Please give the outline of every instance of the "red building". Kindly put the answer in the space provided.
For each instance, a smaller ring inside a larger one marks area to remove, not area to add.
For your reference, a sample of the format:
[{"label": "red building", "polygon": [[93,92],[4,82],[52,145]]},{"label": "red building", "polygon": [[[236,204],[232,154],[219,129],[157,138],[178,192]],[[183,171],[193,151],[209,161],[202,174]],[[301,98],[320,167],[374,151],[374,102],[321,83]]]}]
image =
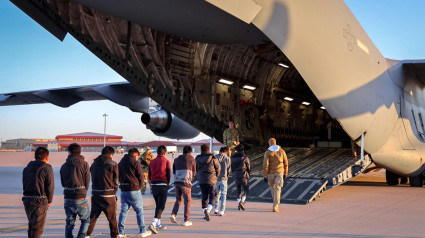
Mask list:
[{"label": "red building", "polygon": [[46,147],[51,151],[67,151],[68,146],[73,143],[77,143],[81,145],[83,152],[100,152],[104,146],[104,139],[107,146],[115,147],[113,148],[118,149],[125,149],[131,143],[123,141],[122,142],[123,136],[110,135],[106,134],[104,138],[104,134],[88,132],[82,132],[84,133],[79,133],[60,135],[56,136],[55,141],[37,143],[33,143],[33,148],[40,146]]}]

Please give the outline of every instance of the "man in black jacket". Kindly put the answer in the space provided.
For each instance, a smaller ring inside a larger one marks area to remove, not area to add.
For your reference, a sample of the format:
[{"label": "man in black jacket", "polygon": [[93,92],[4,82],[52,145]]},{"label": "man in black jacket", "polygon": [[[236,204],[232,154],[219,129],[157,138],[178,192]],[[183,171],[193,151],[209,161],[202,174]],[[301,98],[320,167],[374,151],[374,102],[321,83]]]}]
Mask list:
[{"label": "man in black jacket", "polygon": [[110,235],[113,238],[117,238],[118,234],[118,226],[116,218],[116,194],[118,187],[119,174],[118,170],[118,166],[116,162],[112,160],[115,150],[110,145],[103,148],[100,156],[96,158],[90,168],[92,179],[92,209],[90,215],[90,224],[87,233],[89,237],[92,233],[97,219],[103,211],[109,223]]},{"label": "man in black jacket", "polygon": [[[231,170],[234,171],[235,182],[237,186],[237,194],[238,210],[245,210],[245,200],[247,196],[249,189],[248,183],[249,175],[251,170],[249,158],[244,154],[244,146],[240,143],[236,148],[236,153],[233,154],[231,158]],[[244,191],[244,195],[242,197],[242,186]]]},{"label": "man in black jacket", "polygon": [[73,143],[68,146],[68,157],[66,161],[62,166],[60,170],[61,183],[64,189],[64,206],[66,217],[65,237],[70,238],[74,237],[72,233],[77,214],[80,217],[81,223],[77,238],[84,238],[86,235],[90,220],[90,213],[88,201],[86,198],[87,192],[90,182],[90,175],[89,166],[81,154],[81,147],[78,143]]},{"label": "man in black jacket", "polygon": [[192,184],[194,180],[196,173],[196,163],[194,158],[192,155],[192,146],[184,146],[183,150],[183,154],[178,157],[174,160],[173,167],[174,181],[175,189],[176,201],[174,205],[170,219],[174,223],[178,223],[176,218],[183,196],[184,202],[184,226],[191,226],[192,222],[189,220],[190,216],[191,196],[191,192]]},{"label": "man in black jacket", "polygon": [[137,160],[140,154],[137,148],[131,148],[128,152],[128,154],[124,156],[118,164],[119,170],[119,177],[121,193],[121,212],[119,218],[119,237],[125,237],[124,226],[125,221],[128,213],[129,208],[132,207],[136,213],[137,221],[139,228],[139,232],[141,237],[146,237],[151,235],[151,231],[147,230],[144,222],[143,205],[142,195],[140,191],[144,181],[144,174],[141,167],[141,163]]},{"label": "man in black jacket", "polygon": [[202,207],[204,214],[204,219],[208,221],[210,220],[210,212],[216,199],[217,193],[216,185],[218,177],[221,171],[220,163],[219,162],[210,151],[209,145],[203,144],[201,147],[201,154],[196,157],[196,163],[197,171],[199,175],[199,184],[201,189],[202,197]]},{"label": "man in black jacket", "polygon": [[47,163],[49,159],[49,151],[43,147],[38,147],[35,151],[35,160],[30,162],[23,170],[23,196],[22,200],[24,204],[25,210],[28,220],[28,237],[34,238],[38,238],[42,235],[48,207],[51,205],[54,192],[54,179],[52,166]]}]

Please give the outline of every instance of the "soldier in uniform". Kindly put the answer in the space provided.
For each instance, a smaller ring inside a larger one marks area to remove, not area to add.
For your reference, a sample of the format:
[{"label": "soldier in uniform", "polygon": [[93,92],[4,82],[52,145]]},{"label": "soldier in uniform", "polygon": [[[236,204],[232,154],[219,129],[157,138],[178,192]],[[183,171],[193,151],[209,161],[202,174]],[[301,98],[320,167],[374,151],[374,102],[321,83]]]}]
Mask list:
[{"label": "soldier in uniform", "polygon": [[142,168],[144,172],[144,176],[145,180],[144,181],[141,189],[141,193],[144,195],[146,190],[147,184],[148,172],[148,168],[152,159],[154,158],[149,146],[148,147],[147,145],[146,150],[139,158],[140,163],[141,161]]},{"label": "soldier in uniform", "polygon": [[227,128],[223,133],[223,138],[225,147],[226,145],[229,149],[229,158],[232,155],[236,146],[239,145],[239,133],[238,129],[234,128],[234,123],[233,121],[229,121],[229,128]]}]

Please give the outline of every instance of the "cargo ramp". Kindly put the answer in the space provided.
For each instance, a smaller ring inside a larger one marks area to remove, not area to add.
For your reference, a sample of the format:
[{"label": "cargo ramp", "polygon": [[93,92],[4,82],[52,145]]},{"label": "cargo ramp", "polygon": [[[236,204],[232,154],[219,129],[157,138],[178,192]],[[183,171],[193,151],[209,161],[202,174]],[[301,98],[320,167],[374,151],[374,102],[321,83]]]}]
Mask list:
[{"label": "cargo ramp", "polygon": [[[284,185],[282,189],[281,203],[303,204],[307,204],[316,199],[326,190],[343,183],[355,176],[365,169],[371,163],[366,157],[363,162],[358,158],[354,157],[351,149],[333,148],[284,148],[287,154],[289,165],[289,172],[288,176],[284,181]],[[251,164],[251,176],[249,180],[249,186],[250,190],[248,194],[247,200],[256,201],[272,201],[270,187],[264,182],[262,174],[263,158],[265,149],[261,148],[249,150],[248,154]],[[236,199],[237,188],[233,177],[229,177],[227,197],[231,199]],[[201,195],[200,189],[196,178],[192,190],[192,196],[196,197]],[[175,193],[173,186],[169,191],[170,195]]]}]

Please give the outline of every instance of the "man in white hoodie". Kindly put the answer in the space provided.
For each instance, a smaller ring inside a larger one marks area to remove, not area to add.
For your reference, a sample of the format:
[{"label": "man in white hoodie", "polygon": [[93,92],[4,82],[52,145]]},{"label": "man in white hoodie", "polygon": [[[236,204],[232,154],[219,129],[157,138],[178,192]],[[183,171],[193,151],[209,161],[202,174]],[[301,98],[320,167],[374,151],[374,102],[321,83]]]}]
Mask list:
[{"label": "man in white hoodie", "polygon": [[284,150],[280,146],[276,145],[276,141],[273,137],[268,140],[269,146],[268,150],[264,153],[263,167],[263,171],[264,181],[270,185],[272,195],[273,199],[273,212],[279,212],[280,197],[281,193],[281,189],[284,183],[283,179],[287,177],[288,171],[288,162],[286,154]]}]

